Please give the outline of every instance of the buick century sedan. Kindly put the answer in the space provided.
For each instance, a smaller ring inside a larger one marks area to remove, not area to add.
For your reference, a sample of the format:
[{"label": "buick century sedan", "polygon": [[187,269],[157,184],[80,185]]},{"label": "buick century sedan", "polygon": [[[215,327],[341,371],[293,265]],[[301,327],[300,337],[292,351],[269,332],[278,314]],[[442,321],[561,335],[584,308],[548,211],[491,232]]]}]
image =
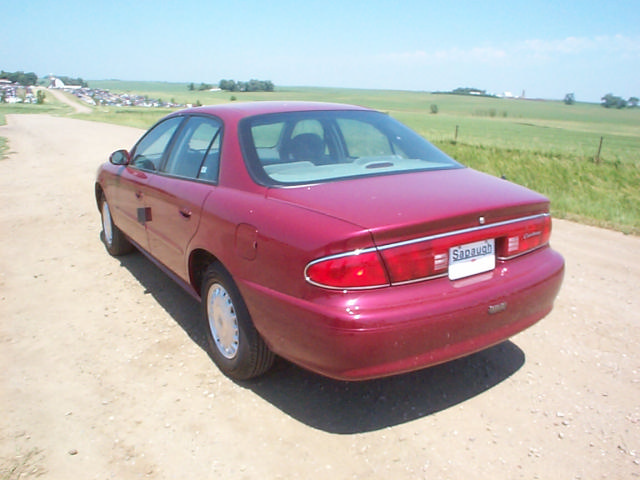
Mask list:
[{"label": "buick century sedan", "polygon": [[564,259],[550,247],[551,221],[548,198],[523,187],[465,167],[385,113],[348,105],[299,102],[256,102],[194,108],[172,113],[153,126],[130,150],[117,150],[98,171],[94,194],[102,219],[102,238],[110,255],[123,255],[137,248],[199,301],[213,361],[224,374],[236,379],[248,379],[267,372],[277,355],[314,372],[337,379],[360,380],[408,372],[455,359],[500,343],[548,315],[563,280]]}]

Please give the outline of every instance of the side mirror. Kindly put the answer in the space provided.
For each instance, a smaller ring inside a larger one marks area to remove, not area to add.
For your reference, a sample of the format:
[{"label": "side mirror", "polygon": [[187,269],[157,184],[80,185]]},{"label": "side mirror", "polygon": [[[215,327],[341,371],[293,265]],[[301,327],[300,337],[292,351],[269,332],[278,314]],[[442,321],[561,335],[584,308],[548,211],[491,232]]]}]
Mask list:
[{"label": "side mirror", "polygon": [[130,161],[130,155],[127,150],[121,149],[123,150],[118,150],[112,153],[109,158],[110,163],[117,165],[128,165]]}]

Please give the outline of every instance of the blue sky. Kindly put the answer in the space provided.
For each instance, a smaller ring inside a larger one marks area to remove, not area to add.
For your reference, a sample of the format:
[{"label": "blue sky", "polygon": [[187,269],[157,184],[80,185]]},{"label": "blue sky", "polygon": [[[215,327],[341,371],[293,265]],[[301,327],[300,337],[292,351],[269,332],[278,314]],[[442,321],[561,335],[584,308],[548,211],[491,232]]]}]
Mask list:
[{"label": "blue sky", "polygon": [[605,93],[640,97],[640,3],[636,0],[499,1],[483,3],[475,1],[352,0],[331,1],[301,0],[224,1],[184,0],[177,2],[157,0],[31,1],[27,2],[7,1],[0,13],[0,69],[32,71],[43,77],[48,73],[93,79],[154,80],[216,83],[221,79],[248,80],[252,78],[273,81],[276,86],[323,86],[433,91],[475,86],[493,93],[511,92],[533,98],[563,98],[566,93],[574,92],[578,101],[598,101]]}]

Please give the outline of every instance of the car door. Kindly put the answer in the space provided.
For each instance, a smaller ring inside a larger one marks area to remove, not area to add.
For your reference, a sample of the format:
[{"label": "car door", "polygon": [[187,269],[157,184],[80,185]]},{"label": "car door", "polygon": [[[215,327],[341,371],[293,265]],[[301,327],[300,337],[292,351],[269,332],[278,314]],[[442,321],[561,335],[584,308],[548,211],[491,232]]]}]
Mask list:
[{"label": "car door", "polygon": [[218,171],[221,123],[212,117],[191,116],[185,122],[174,142],[159,175],[153,176],[149,182],[145,200],[153,219],[146,224],[151,254],[172,271],[184,280],[188,282],[187,248],[199,225],[202,207],[207,197],[215,187]]},{"label": "car door", "polygon": [[116,197],[112,200],[113,207],[117,209],[119,227],[136,243],[145,250],[149,249],[147,230],[147,225],[152,219],[151,211],[146,202],[146,197],[150,180],[156,175],[162,163],[166,150],[184,117],[174,117],[158,124],[143,136],[132,150],[130,163],[120,172],[117,188],[113,189]]}]

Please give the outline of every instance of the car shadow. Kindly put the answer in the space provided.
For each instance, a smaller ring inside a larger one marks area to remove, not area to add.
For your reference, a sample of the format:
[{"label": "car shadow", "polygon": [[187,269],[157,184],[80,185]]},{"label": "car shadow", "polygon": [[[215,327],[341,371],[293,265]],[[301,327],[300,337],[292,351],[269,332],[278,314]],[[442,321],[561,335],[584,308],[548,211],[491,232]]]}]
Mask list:
[{"label": "car shadow", "polygon": [[130,272],[143,287],[145,295],[151,295],[156,301],[177,323],[200,348],[207,352],[207,342],[204,327],[200,321],[200,305],[195,299],[178,285],[158,267],[140,252],[136,251],[132,253],[118,257],[120,264]]},{"label": "car shadow", "polygon": [[428,416],[461,403],[497,385],[512,375],[524,364],[525,356],[522,350],[509,340],[491,348],[464,358],[418,371],[386,378],[357,382],[346,382],[333,380],[314,374],[281,359],[277,360],[273,369],[264,376],[252,381],[239,383],[253,391],[288,415],[314,428],[331,433],[344,434],[361,433],[378,430]]},{"label": "car shadow", "polygon": [[[510,340],[467,357],[418,371],[386,378],[359,382],[347,382],[330,379],[310,372],[279,358],[268,373],[251,381],[235,381],[238,385],[255,393],[291,417],[313,428],[331,433],[344,434],[364,433],[412,421],[455,406],[488,390],[508,378],[521,368],[525,360],[524,352]],[[207,341],[197,302],[140,253],[120,257],[121,265],[129,270],[145,289],[172,317],[197,345],[208,353]]]}]

